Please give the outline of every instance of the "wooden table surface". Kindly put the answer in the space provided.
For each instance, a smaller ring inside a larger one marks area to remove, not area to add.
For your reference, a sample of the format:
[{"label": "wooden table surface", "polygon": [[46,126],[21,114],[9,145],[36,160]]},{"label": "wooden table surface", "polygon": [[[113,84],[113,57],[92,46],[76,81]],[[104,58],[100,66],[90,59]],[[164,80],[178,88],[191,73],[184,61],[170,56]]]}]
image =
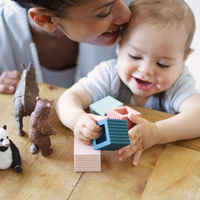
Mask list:
[{"label": "wooden table surface", "polygon": [[[61,124],[53,108],[49,118],[53,121],[52,125],[57,131],[57,135],[50,136],[53,150],[53,153],[47,157],[43,157],[39,152],[35,154],[31,154],[29,149],[32,144],[29,139],[28,134],[30,117],[24,117],[24,128],[26,135],[22,137],[18,136],[16,124],[13,114],[13,95],[0,94],[0,128],[6,123],[7,129],[11,135],[11,139],[19,149],[22,161],[23,171],[19,174],[14,172],[12,168],[5,170],[0,170],[0,199],[35,199],[52,199],[89,200],[119,200],[138,200],[152,200],[156,199],[163,200],[168,200],[172,199],[177,200],[200,200],[200,138],[196,139],[179,142],[172,144],[154,146],[143,152],[140,162],[136,167],[131,166],[132,157],[120,162],[116,152],[102,151],[101,163],[102,162],[101,172],[81,173],[74,173],[73,148],[73,132],[68,129]],[[58,98],[65,89],[44,84],[39,84],[41,98],[51,99],[55,100],[54,107]],[[172,117],[170,114],[134,106],[132,107],[142,113],[143,117],[153,122]]]}]

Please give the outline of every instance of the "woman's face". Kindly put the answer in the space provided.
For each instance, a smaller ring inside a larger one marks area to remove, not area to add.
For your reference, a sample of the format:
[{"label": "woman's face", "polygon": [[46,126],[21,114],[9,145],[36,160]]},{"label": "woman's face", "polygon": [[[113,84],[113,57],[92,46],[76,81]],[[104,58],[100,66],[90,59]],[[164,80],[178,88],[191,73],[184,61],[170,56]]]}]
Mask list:
[{"label": "woman's face", "polygon": [[122,25],[130,20],[131,13],[128,7],[124,4],[124,0],[86,0],[76,7],[70,7],[67,11],[67,16],[64,18],[54,18],[56,23],[66,35],[71,39],[75,41],[87,43],[104,46],[109,46],[114,44],[118,36],[119,30]]}]

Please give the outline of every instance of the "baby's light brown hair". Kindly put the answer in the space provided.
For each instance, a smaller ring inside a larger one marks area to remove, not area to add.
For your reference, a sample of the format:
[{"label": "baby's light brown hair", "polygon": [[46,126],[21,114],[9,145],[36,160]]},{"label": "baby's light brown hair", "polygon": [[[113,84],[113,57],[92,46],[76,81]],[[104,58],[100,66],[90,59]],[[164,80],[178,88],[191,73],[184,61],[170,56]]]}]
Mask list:
[{"label": "baby's light brown hair", "polygon": [[190,46],[193,39],[194,34],[196,25],[195,24],[195,20],[193,12],[184,0],[133,0],[129,7],[132,13],[132,19],[137,23],[147,23],[154,24],[160,26],[160,28],[167,28],[173,31],[178,29],[181,30],[182,35],[179,37],[183,38],[183,47],[185,48],[184,55],[185,57],[191,51]]}]

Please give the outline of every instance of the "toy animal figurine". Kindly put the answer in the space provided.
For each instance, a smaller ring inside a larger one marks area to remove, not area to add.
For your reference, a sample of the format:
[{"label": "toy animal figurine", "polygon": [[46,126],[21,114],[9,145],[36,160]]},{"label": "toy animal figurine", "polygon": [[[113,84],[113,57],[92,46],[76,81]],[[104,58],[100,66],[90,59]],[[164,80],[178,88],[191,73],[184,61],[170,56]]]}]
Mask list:
[{"label": "toy animal figurine", "polygon": [[14,114],[18,129],[18,135],[20,136],[22,136],[26,133],[22,130],[23,126],[23,117],[30,116],[33,111],[35,107],[36,102],[36,98],[39,94],[39,90],[36,80],[34,69],[31,63],[27,69],[23,64],[22,67],[25,70],[23,70],[21,78],[16,89],[16,91],[14,95],[14,110],[13,114]]},{"label": "toy animal figurine", "polygon": [[18,148],[15,146],[13,142],[9,139],[10,135],[8,131],[6,130],[7,128],[5,124],[2,129],[1,127],[0,130],[0,169],[3,170],[4,170],[11,167],[13,168],[15,172],[19,173],[21,172],[23,168],[21,165],[21,159]]},{"label": "toy animal figurine", "polygon": [[48,117],[52,109],[52,108],[54,101],[54,100],[48,101],[50,100],[44,99],[42,99],[38,97],[36,97],[36,104],[35,109],[32,113],[31,115],[30,122],[29,137],[31,141],[33,144],[30,148],[30,152],[32,153],[36,153],[38,148],[40,149],[41,154],[45,157],[52,153],[54,151],[50,148],[51,144],[51,143],[49,135],[56,135],[56,130],[51,127],[51,123],[52,123]]}]

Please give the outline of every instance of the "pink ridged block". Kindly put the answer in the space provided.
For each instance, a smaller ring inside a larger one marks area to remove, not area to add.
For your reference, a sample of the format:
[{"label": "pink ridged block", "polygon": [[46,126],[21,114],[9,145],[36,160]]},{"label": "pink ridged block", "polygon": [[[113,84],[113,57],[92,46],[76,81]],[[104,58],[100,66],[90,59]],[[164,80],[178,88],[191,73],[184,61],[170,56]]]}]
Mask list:
[{"label": "pink ridged block", "polygon": [[140,115],[142,114],[137,111],[127,106],[125,106],[121,107],[111,108],[107,110],[107,116],[112,119],[123,119],[127,121],[128,130],[132,128],[135,124],[130,121],[128,117],[128,114],[131,113],[134,115],[138,116],[142,116]]},{"label": "pink ridged block", "polygon": [[101,171],[101,151],[99,150],[94,150],[93,145],[85,145],[78,141],[74,138],[74,171],[77,172],[86,172]]}]

